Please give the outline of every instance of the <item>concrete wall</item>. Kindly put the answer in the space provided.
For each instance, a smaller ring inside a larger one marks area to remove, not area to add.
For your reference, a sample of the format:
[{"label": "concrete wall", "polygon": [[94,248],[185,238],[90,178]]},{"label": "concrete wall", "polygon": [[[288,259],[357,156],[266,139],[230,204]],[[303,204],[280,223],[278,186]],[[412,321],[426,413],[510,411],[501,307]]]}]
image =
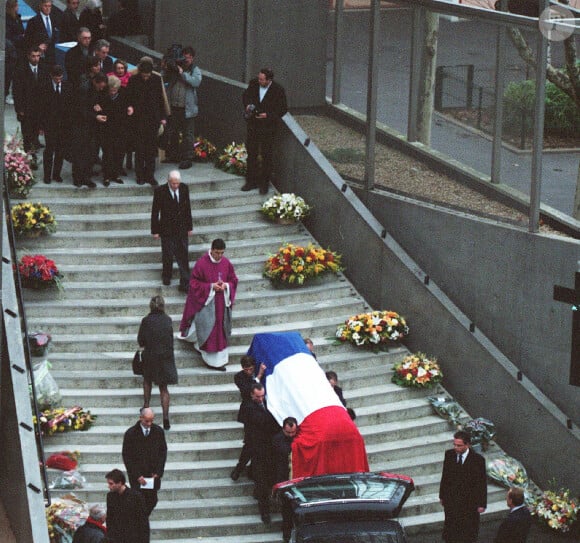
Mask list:
[{"label": "concrete wall", "polygon": [[261,67],[270,66],[274,70],[276,79],[286,88],[290,105],[294,107],[303,107],[323,105],[325,100],[326,24],[328,5],[326,1],[297,0],[208,0],[156,0],[154,48],[162,52],[172,43],[192,44],[197,51],[197,60],[199,67],[228,78],[246,82],[256,76]]},{"label": "concrete wall", "polygon": [[580,259],[580,241],[553,235],[536,235],[492,221],[478,219],[430,205],[417,203],[406,198],[372,193],[368,205],[376,217],[408,252],[413,255],[419,265],[487,336],[493,339],[496,346],[576,423],[580,426],[580,388],[569,385],[572,315],[571,306],[553,300],[553,285],[573,287],[577,263]]},{"label": "concrete wall", "polygon": [[[280,151],[276,172],[277,190],[297,192],[316,207],[305,223],[319,243],[342,253],[347,275],[357,289],[374,308],[396,310],[408,319],[412,331],[406,344],[413,350],[420,349],[439,358],[445,375],[444,385],[473,416],[483,416],[495,421],[499,435],[498,441],[508,453],[523,461],[534,480],[544,487],[552,477],[580,492],[577,468],[580,458],[580,432],[577,427],[567,429],[567,417],[525,376],[518,382],[518,370],[489,340],[480,330],[470,331],[470,320],[443,292],[433,280],[425,284],[425,274],[418,265],[388,233],[382,238],[383,225],[367,210],[314,146],[304,147],[306,135],[289,116],[278,143]],[[526,237],[512,239],[513,246],[522,241],[525,249],[520,248],[519,253],[528,253],[546,247],[541,241],[537,249],[526,243]],[[454,247],[446,246],[439,254],[441,261],[451,260],[458,250]],[[475,252],[470,270],[479,270],[482,260]],[[410,234],[423,227],[418,210],[416,216],[418,224],[409,225]],[[482,250],[483,239],[477,238],[481,256],[486,257],[488,252]],[[504,308],[497,318],[509,317],[509,311]],[[572,397],[578,399],[577,389],[571,389]],[[536,332],[542,336],[545,327]],[[442,216],[441,227],[447,222]],[[398,225],[392,232],[401,231]]]}]

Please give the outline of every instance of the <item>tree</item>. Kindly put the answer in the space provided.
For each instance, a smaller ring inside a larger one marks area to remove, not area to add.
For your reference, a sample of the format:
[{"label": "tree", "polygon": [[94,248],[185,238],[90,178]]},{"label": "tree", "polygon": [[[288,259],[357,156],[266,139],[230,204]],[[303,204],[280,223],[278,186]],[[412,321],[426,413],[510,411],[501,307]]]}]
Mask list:
[{"label": "tree", "polygon": [[[557,68],[549,63],[546,68],[546,78],[568,96],[569,96],[580,112],[580,69],[574,33],[568,38],[564,40],[565,64],[563,68]],[[521,31],[513,27],[509,27],[509,35],[521,58],[533,68],[537,70],[537,62],[533,51]],[[540,0],[508,0],[508,12],[534,17],[540,17]],[[579,166],[573,212],[574,219],[580,220],[580,163]],[[569,0],[558,0],[560,4],[569,5]],[[500,10],[500,0],[495,5],[496,10]]]}]

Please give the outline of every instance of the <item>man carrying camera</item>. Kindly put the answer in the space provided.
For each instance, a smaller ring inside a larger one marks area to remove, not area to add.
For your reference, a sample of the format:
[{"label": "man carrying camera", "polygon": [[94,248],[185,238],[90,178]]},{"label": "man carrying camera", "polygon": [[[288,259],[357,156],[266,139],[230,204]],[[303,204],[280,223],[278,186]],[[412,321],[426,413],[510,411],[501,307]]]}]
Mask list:
[{"label": "man carrying camera", "polygon": [[[245,110],[244,115],[247,122],[247,135],[246,144],[248,156],[247,165],[246,182],[241,190],[245,192],[259,187],[260,194],[267,194],[273,167],[272,157],[273,141],[279,119],[287,113],[287,104],[285,92],[282,86],[273,81],[274,75],[272,70],[268,68],[261,68],[257,78],[250,82],[248,88],[244,91],[242,99]],[[261,165],[257,157],[261,155]]]},{"label": "man carrying camera", "polygon": [[195,50],[191,47],[185,47],[182,51],[181,57],[166,59],[164,77],[168,83],[167,92],[172,114],[168,123],[168,139],[165,162],[178,163],[180,169],[191,169],[194,155],[194,120],[198,113],[197,89],[201,83],[202,77],[200,69],[194,65]]}]

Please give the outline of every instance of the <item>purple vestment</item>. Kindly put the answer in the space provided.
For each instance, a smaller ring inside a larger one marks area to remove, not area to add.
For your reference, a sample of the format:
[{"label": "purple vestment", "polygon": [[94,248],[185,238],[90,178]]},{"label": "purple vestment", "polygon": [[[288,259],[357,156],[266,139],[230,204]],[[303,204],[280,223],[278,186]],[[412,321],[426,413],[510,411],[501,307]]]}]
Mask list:
[{"label": "purple vestment", "polygon": [[[180,326],[181,335],[186,335],[194,317],[205,305],[212,291],[212,284],[221,280],[229,284],[230,302],[233,306],[238,280],[231,262],[223,256],[219,262],[212,262],[208,252],[196,262],[190,277],[189,290]],[[228,346],[223,324],[226,302],[224,298],[227,292],[215,292],[215,321],[213,329],[205,343],[197,348],[208,353],[215,353],[223,351]]]}]

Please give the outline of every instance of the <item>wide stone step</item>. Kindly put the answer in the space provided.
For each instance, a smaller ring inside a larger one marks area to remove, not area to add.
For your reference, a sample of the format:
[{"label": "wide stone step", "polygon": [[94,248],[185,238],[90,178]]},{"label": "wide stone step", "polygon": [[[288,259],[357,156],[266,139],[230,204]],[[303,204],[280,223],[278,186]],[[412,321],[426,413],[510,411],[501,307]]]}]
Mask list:
[{"label": "wide stone step", "polygon": [[[99,216],[89,217],[85,215],[67,214],[61,214],[57,216],[58,232],[103,232],[104,228],[115,230],[143,231],[149,234],[151,226],[151,212],[137,213],[103,213]],[[216,225],[220,226],[251,221],[261,221],[264,228],[269,227],[269,223],[258,210],[256,205],[250,204],[233,208],[205,209],[192,209],[193,233],[197,232],[201,226]],[[285,229],[283,225],[271,225],[279,230]]]},{"label": "wide stone step", "polygon": [[[134,263],[136,266],[143,262],[161,262],[161,256],[160,241],[156,246],[117,247],[109,247],[105,248],[88,246],[52,247],[38,245],[31,247],[23,243],[19,245],[19,254],[35,253],[39,252],[55,260],[57,264],[111,264]],[[247,257],[259,255],[266,259],[267,255],[277,251],[281,243],[280,236],[271,236],[269,229],[262,238],[248,239],[230,239],[224,238],[227,244],[227,257],[235,263],[236,257]],[[284,242],[305,245],[310,239],[304,228],[294,229],[284,234]],[[189,245],[189,255],[192,262],[209,249],[209,242],[200,242],[195,235]]]},{"label": "wide stone step", "polygon": [[[68,232],[60,232],[44,237],[26,240],[25,247],[37,253],[40,249],[52,248],[87,247],[99,248],[140,247],[159,247],[160,242],[152,237],[148,228],[139,229],[86,231],[76,230]],[[207,248],[214,238],[222,238],[226,240],[244,240],[260,238],[266,226],[263,220],[257,218],[253,220],[247,220],[234,223],[229,223],[210,225],[205,224],[197,226],[194,233],[196,243],[206,244]],[[288,225],[278,229],[286,236],[295,234],[299,232],[301,225]]]}]

